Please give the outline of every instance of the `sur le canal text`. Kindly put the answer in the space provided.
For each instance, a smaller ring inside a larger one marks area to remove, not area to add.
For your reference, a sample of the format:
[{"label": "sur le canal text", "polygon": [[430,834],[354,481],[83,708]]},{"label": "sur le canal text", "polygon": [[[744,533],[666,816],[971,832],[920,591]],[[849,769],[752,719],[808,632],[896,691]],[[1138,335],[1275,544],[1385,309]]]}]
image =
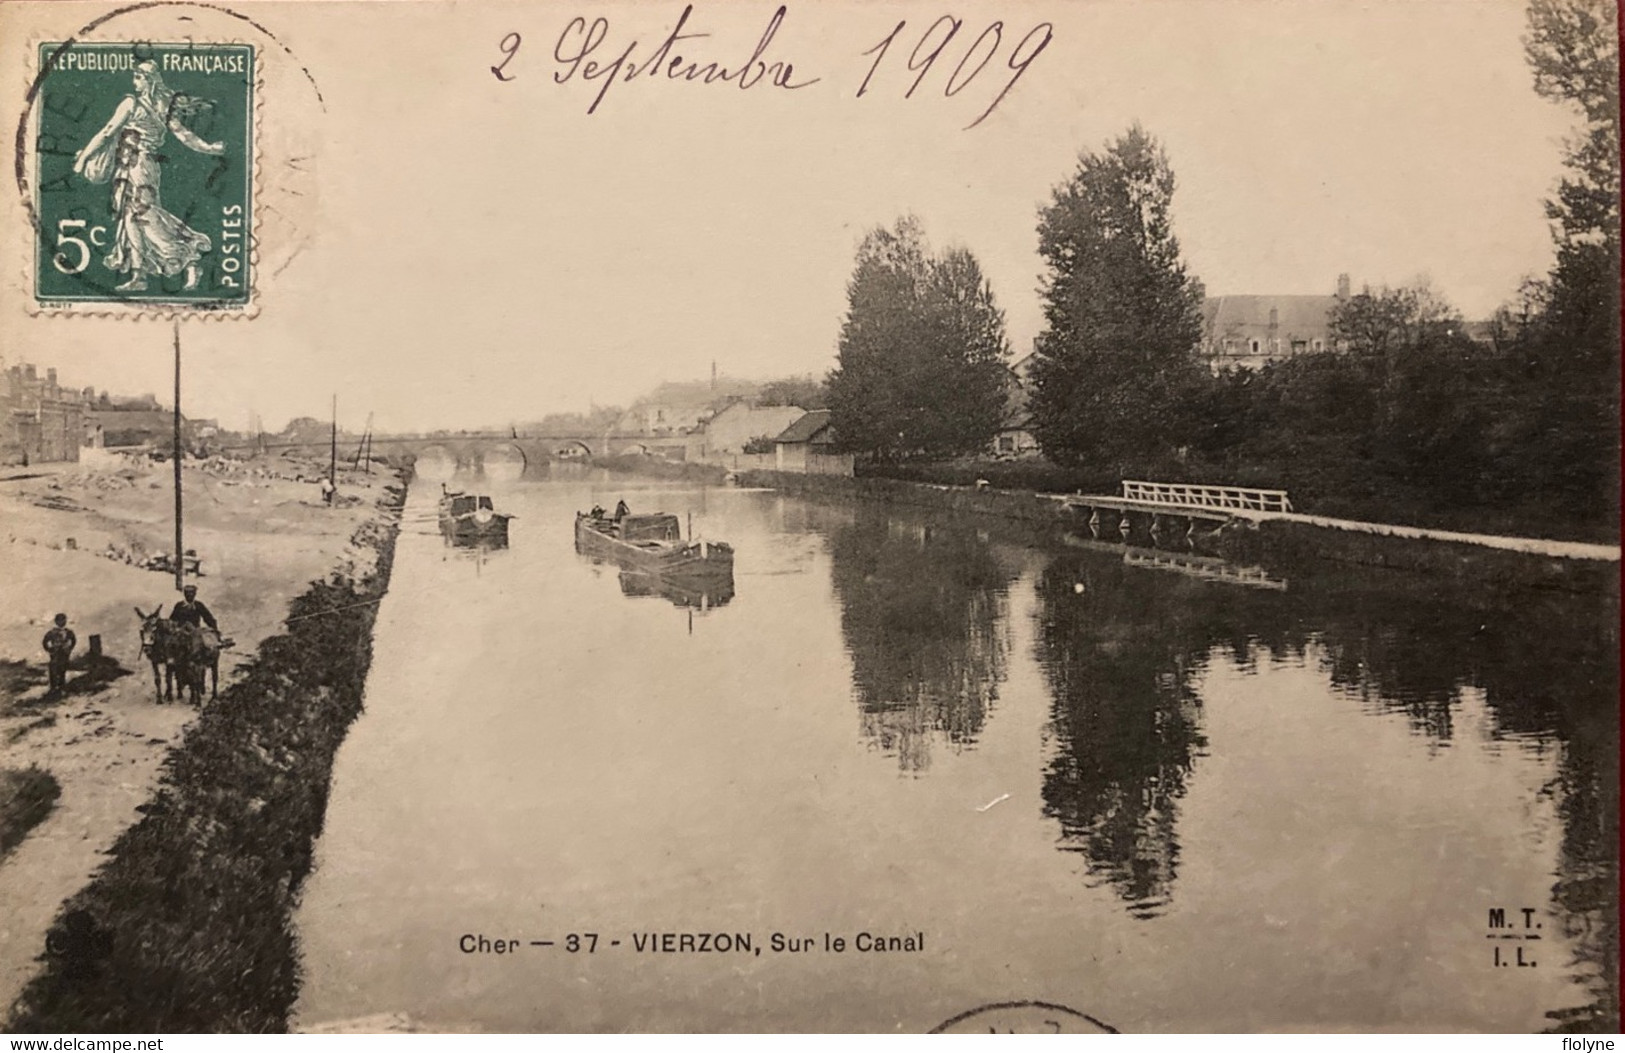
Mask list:
[{"label": "sur le canal text", "polygon": [[623,950],[651,954],[741,954],[760,956],[764,950],[772,954],[839,953],[917,954],[926,950],[925,932],[883,933],[860,931],[853,933],[771,933],[765,940],[750,932],[636,932],[618,936],[588,932],[567,934],[555,939],[535,939],[506,936],[495,937],[480,933],[463,933],[456,940],[459,952],[470,955],[509,955],[533,949],[559,949],[572,954],[590,954]]}]

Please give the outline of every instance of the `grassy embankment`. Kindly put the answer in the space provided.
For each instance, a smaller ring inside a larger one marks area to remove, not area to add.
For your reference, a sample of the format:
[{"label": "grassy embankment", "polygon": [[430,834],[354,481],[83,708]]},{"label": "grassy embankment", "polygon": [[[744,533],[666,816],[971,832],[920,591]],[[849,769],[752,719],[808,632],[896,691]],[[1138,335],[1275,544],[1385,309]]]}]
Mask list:
[{"label": "grassy embankment", "polygon": [[[1618,541],[1617,523],[1584,521],[1542,502],[1468,506],[1450,505],[1426,488],[1376,487],[1364,476],[1329,477],[1324,473],[1288,468],[1273,472],[1254,469],[1241,473],[1221,467],[1170,463],[1137,476],[1165,482],[1203,483],[1287,489],[1298,511],[1330,517],[1462,532],[1613,544]],[[984,479],[994,490],[1057,493],[1116,494],[1120,489],[1122,472],[1111,469],[1059,466],[1040,459],[1003,460],[968,458],[947,462],[858,465],[857,478],[968,487]],[[716,484],[722,482],[726,469],[712,465],[668,461],[652,456],[622,455],[595,459],[594,466],[648,477]]]},{"label": "grassy embankment", "polygon": [[[1382,533],[1355,533],[1299,523],[1269,523],[1257,529],[1239,529],[1198,542],[1200,552],[1242,562],[1261,564],[1273,570],[1302,572],[1305,563],[1329,561],[1420,572],[1452,578],[1486,588],[1517,587],[1553,588],[1571,592],[1606,595],[1617,586],[1618,561],[1574,559],[1497,549],[1473,544],[1409,538]],[[903,480],[875,475],[847,477],[747,470],[738,476],[742,485],[767,487],[810,498],[841,501],[856,498],[887,504],[914,505],[956,514],[989,516],[1047,526],[1051,529],[1082,531],[1085,525],[1079,515],[1033,490],[992,488],[981,491],[968,485]]]},{"label": "grassy embankment", "polygon": [[315,583],[291,604],[283,633],[265,639],[238,679],[204,710],[166,763],[158,791],[140,810],[145,814],[115,842],[107,863],[90,884],[65,903],[51,932],[45,968],[27,987],[13,1008],[9,1030],[31,1032],[283,1032],[297,992],[297,955],[290,917],[323,822],[333,760],[348,727],[361,710],[377,603],[387,591],[403,490],[391,487],[378,517],[362,525],[351,543],[377,553],[372,568],[354,578],[339,573]]},{"label": "grassy embankment", "polygon": [[[1405,487],[1397,484],[1375,485],[1372,476],[1351,471],[1338,476],[1286,464],[1274,470],[1254,468],[1241,472],[1221,467],[1170,463],[1128,477],[1162,482],[1230,485],[1287,490],[1299,512],[1337,518],[1474,533],[1613,544],[1619,542],[1618,520],[1587,520],[1543,501],[1465,505],[1451,503],[1424,487]],[[859,466],[859,475],[944,485],[969,486],[984,478],[995,489],[1061,493],[1118,494],[1123,473],[1091,468],[1067,468],[1039,460],[966,460],[939,463]]]},{"label": "grassy embankment", "polygon": [[0,859],[18,845],[30,830],[46,818],[60,795],[60,785],[51,774],[35,766],[20,770],[0,770]]}]

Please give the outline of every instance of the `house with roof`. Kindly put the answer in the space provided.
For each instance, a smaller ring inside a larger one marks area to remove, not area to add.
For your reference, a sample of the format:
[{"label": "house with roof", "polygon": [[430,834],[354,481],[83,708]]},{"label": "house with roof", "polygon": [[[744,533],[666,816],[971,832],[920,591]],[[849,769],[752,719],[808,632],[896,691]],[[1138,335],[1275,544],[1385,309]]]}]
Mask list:
[{"label": "house with roof", "polygon": [[806,411],[796,406],[760,406],[753,399],[739,398],[731,401],[703,423],[703,438],[700,459],[711,459],[742,454],[747,443],[754,439],[773,438],[779,435],[804,415]]},{"label": "house with roof", "polygon": [[1256,368],[1299,354],[1335,349],[1330,327],[1332,311],[1350,296],[1350,275],[1339,274],[1335,295],[1230,295],[1205,298],[1203,305],[1203,332],[1199,350],[1214,370],[1236,367]]},{"label": "house with roof", "polygon": [[1237,366],[1255,368],[1299,354],[1324,351],[1334,344],[1329,325],[1331,313],[1339,301],[1336,296],[1304,295],[1242,295],[1209,297],[1203,303],[1204,325],[1201,352],[1215,369]]},{"label": "house with roof", "polygon": [[[1200,350],[1214,370],[1237,366],[1256,368],[1300,354],[1346,349],[1347,345],[1331,334],[1331,317],[1336,308],[1351,297],[1349,274],[1340,274],[1335,295],[1250,295],[1207,297],[1203,305],[1204,326]],[[1464,322],[1459,335],[1480,344],[1493,344],[1493,326],[1488,322]]]},{"label": "house with roof", "polygon": [[775,467],[777,471],[853,476],[853,455],[836,452],[835,433],[831,425],[831,412],[827,409],[807,411],[775,438]]},{"label": "house with roof", "polygon": [[1006,458],[1037,455],[1039,447],[1032,430],[1032,416],[1029,405],[1032,387],[1032,369],[1036,359],[1036,353],[1030,353],[1008,366],[1005,387],[1005,405],[1000,427],[992,441],[992,453],[997,457]]},{"label": "house with roof", "polygon": [[711,381],[663,382],[648,394],[638,399],[614,424],[614,434],[622,436],[669,436],[693,432],[732,399],[756,396],[759,385],[755,382],[715,376]]}]

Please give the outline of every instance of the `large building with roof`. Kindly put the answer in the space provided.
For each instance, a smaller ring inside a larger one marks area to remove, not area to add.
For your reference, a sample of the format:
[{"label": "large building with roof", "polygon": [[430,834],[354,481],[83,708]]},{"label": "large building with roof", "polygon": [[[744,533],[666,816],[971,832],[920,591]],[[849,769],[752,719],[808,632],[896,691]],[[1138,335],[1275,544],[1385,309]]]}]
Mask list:
[{"label": "large building with roof", "polygon": [[[1214,370],[1236,367],[1257,368],[1301,354],[1346,349],[1347,344],[1336,339],[1331,332],[1331,318],[1336,308],[1351,297],[1349,275],[1339,275],[1335,295],[1243,295],[1208,297],[1203,304],[1204,324],[1200,352]],[[1463,322],[1459,334],[1479,344],[1493,344],[1494,334],[1491,322]]]},{"label": "large building with roof", "polygon": [[1236,366],[1255,368],[1299,354],[1324,351],[1334,346],[1329,324],[1336,304],[1349,296],[1349,276],[1340,274],[1336,295],[1239,295],[1208,297],[1203,304],[1202,354],[1216,370]]},{"label": "large building with roof", "polygon": [[86,440],[85,421],[85,401],[88,393],[59,386],[56,369],[48,369],[44,378],[40,377],[34,364],[21,363],[5,370],[4,385],[0,390],[0,463],[25,464],[79,460],[79,450]]}]

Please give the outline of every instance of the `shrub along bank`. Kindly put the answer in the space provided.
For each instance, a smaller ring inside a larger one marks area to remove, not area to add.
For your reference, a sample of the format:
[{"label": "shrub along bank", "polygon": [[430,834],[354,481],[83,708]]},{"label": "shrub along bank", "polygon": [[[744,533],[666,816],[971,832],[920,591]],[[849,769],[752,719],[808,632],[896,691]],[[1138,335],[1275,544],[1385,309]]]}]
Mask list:
[{"label": "shrub along bank", "polygon": [[[1604,595],[1617,585],[1618,560],[1564,558],[1426,538],[1411,538],[1388,532],[1359,532],[1306,523],[1277,521],[1252,527],[1240,523],[1198,541],[1200,552],[1286,571],[1307,561],[1333,561],[1416,571],[1451,577],[1487,588],[1533,586]],[[983,489],[946,482],[914,482],[879,476],[847,477],[749,470],[739,475],[741,485],[770,488],[813,499],[842,501],[856,498],[886,504],[919,506],[955,514],[985,515],[1020,521],[1063,532],[1084,533],[1086,522],[1078,512],[1030,490]]]},{"label": "shrub along bank", "polygon": [[[1317,443],[1305,438],[1287,452],[1277,451],[1252,463],[1210,460],[1195,454],[1183,460],[1150,458],[1109,469],[1061,466],[1037,458],[1009,461],[970,459],[931,463],[858,463],[857,476],[966,487],[984,479],[995,489],[1063,493],[1117,494],[1123,477],[1163,482],[1285,489],[1298,511],[1337,518],[1476,533],[1608,543],[1617,541],[1617,517],[1594,510],[1579,513],[1565,503],[1543,499],[1534,490],[1485,497],[1488,476],[1463,467],[1460,472],[1464,481],[1479,488],[1471,493],[1413,484],[1383,475],[1347,452],[1350,442]],[[1442,471],[1451,471],[1448,459],[1440,465]],[[1599,489],[1597,500],[1607,499]]]},{"label": "shrub along bank", "polygon": [[377,605],[387,590],[404,490],[391,486],[377,517],[357,531],[352,543],[377,554],[371,572],[316,582],[292,603],[283,633],[265,640],[244,674],[203,711],[165,767],[159,790],[141,809],[145,816],[120,837],[95,879],[66,903],[49,936],[45,969],[28,985],[12,1010],[8,1030],[28,1032],[283,1032],[297,994],[297,954],[290,916],[323,824],[334,754],[361,709]]},{"label": "shrub along bank", "polygon": [[952,461],[924,463],[858,463],[855,467],[857,477],[890,479],[953,486],[973,486],[984,479],[993,489],[1047,493],[1085,493],[1106,494],[1119,492],[1120,479],[1108,470],[1061,466],[1035,459],[1001,460],[967,458]]},{"label": "shrub along bank", "polygon": [[60,787],[55,777],[36,766],[20,770],[0,770],[0,857],[18,845],[30,829],[42,822],[51,811],[60,795]]}]

